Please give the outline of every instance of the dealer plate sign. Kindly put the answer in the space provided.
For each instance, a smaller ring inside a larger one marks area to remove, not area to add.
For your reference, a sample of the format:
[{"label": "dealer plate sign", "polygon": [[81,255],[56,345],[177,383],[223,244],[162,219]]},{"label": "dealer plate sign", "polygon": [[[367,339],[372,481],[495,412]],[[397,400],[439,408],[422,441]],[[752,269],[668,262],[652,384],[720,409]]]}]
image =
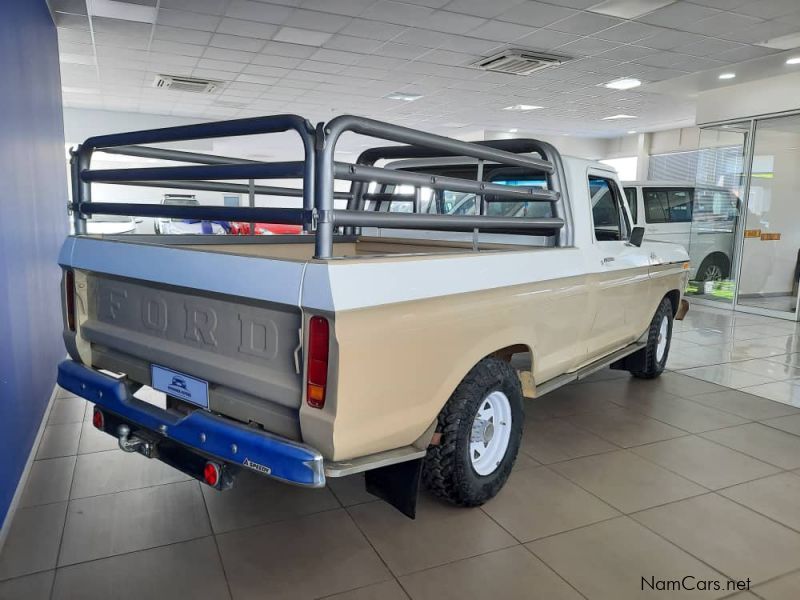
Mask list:
[{"label": "dealer plate sign", "polygon": [[209,405],[208,396],[208,382],[191,376],[156,365],[151,365],[151,384],[154,389],[204,408],[208,409]]}]

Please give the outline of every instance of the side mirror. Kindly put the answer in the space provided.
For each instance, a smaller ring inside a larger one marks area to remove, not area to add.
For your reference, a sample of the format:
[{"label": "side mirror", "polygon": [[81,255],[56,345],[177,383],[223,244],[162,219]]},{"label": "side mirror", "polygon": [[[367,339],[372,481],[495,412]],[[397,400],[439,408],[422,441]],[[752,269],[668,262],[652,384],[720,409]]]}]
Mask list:
[{"label": "side mirror", "polygon": [[645,231],[644,227],[637,226],[633,228],[629,239],[629,243],[634,246],[640,247],[642,243],[644,237]]}]

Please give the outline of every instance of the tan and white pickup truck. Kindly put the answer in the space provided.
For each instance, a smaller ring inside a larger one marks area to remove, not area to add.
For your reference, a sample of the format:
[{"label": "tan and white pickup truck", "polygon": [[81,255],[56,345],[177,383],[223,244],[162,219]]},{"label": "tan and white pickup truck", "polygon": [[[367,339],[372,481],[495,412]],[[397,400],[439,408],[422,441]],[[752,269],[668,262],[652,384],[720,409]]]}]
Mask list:
[{"label": "tan and white pickup truck", "polygon": [[[121,448],[162,460],[216,488],[227,489],[242,468],[298,485],[320,487],[330,478],[365,471],[367,489],[413,517],[419,480],[437,495],[458,505],[476,506],[493,497],[504,484],[516,458],[523,429],[523,397],[534,398],[607,365],[650,379],[664,371],[674,321],[689,308],[682,296],[689,268],[687,252],[676,244],[642,241],[642,229],[634,227],[615,172],[601,163],[561,156],[551,145],[533,139],[468,143],[362,118],[343,116],[316,127],[293,114],[92,137],[73,151],[73,212],[77,234],[66,239],[59,261],[63,269],[64,339],[71,358],[59,365],[59,385],[95,403],[94,426],[118,438]],[[291,236],[85,235],[85,219],[93,214],[300,224],[306,233]],[[167,149],[151,145],[185,139],[296,131],[306,151],[302,162],[264,163]],[[92,182],[250,193],[252,207],[180,206],[91,202]],[[91,153],[98,150],[184,163],[144,169],[91,170]],[[348,131],[401,144],[367,149],[354,165],[333,160],[337,139]],[[254,199],[263,195],[302,197],[303,208],[260,208]],[[166,404],[158,407],[136,393],[144,385],[166,394]],[[303,179],[302,189],[260,185],[263,179]],[[334,179],[352,182],[348,192],[334,191]]]}]

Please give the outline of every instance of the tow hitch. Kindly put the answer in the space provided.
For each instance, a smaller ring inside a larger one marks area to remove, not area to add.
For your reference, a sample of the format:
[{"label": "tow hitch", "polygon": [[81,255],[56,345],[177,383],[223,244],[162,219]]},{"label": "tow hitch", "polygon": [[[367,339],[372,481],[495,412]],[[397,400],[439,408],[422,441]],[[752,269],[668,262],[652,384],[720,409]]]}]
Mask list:
[{"label": "tow hitch", "polygon": [[128,425],[123,423],[117,426],[118,444],[121,450],[131,453],[137,452],[149,458],[155,458],[156,441],[145,439],[136,435],[132,436]]}]

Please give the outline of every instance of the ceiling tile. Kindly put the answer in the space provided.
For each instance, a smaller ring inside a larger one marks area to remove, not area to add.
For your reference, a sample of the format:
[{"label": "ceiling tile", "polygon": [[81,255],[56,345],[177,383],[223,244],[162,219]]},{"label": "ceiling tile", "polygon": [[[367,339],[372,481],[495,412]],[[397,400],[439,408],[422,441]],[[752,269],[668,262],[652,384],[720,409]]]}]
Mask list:
[{"label": "ceiling tile", "polygon": [[381,22],[362,19],[354,19],[338,33],[342,34],[385,41],[391,39],[405,31],[405,27],[388,23]]},{"label": "ceiling tile", "polygon": [[347,52],[321,48],[314,53],[310,58],[311,60],[325,62],[334,63],[344,65],[351,65],[360,61],[365,55],[352,52]]},{"label": "ceiling tile", "polygon": [[357,16],[362,13],[365,9],[375,2],[375,0],[306,0],[301,3],[302,8],[319,11],[345,15],[353,17]]},{"label": "ceiling tile", "polygon": [[209,58],[219,60],[224,60],[237,62],[245,64],[249,63],[255,55],[254,53],[211,47],[207,47],[203,55],[203,58]]},{"label": "ceiling tile", "polygon": [[739,30],[719,36],[732,41],[739,41],[745,43],[759,43],[769,40],[773,38],[800,31],[800,24],[796,24],[781,20],[767,21],[755,26]]},{"label": "ceiling tile", "polygon": [[290,27],[335,33],[341,29],[351,21],[349,17],[314,11],[298,9],[283,23],[286,26]]},{"label": "ceiling tile", "polygon": [[691,0],[693,3],[713,8],[730,11],[751,1],[749,0]]},{"label": "ceiling tile", "polygon": [[537,27],[543,27],[577,14],[576,10],[535,2],[529,1],[522,4],[518,4],[496,18],[500,20]]},{"label": "ceiling tile", "polygon": [[273,37],[275,41],[312,46],[320,46],[324,43],[331,37],[331,33],[286,27],[282,27]]},{"label": "ceiling tile", "polygon": [[148,23],[135,22],[126,20],[101,17],[92,17],[92,26],[94,31],[98,33],[104,33],[116,35],[128,36],[149,35],[152,29],[152,24]]},{"label": "ceiling tile", "polygon": [[530,27],[501,21],[491,20],[471,31],[470,34],[476,37],[504,42],[511,42],[521,37],[531,33],[536,30]]},{"label": "ceiling tile", "polygon": [[302,63],[304,59],[300,58],[278,56],[272,55],[258,54],[253,59],[247,68],[257,65],[287,69],[291,69]]},{"label": "ceiling tile", "polygon": [[218,33],[255,38],[262,39],[270,39],[277,29],[277,25],[268,24],[225,17],[221,19],[216,31]]},{"label": "ceiling tile", "polygon": [[489,2],[485,0],[453,0],[445,5],[444,9],[451,12],[466,14],[484,18],[492,18],[503,13],[512,7],[527,1],[525,0],[493,0]]},{"label": "ceiling tile", "polygon": [[313,54],[315,49],[311,47],[302,45],[273,41],[267,43],[262,51],[262,54],[266,54],[286,57],[301,58],[306,58]]},{"label": "ceiling tile", "polygon": [[708,38],[701,41],[680,47],[681,52],[692,55],[708,57],[724,52],[741,48],[744,45],[734,42],[712,38]]},{"label": "ceiling tile", "polygon": [[517,44],[531,49],[550,50],[567,43],[580,39],[578,36],[548,29],[539,29],[520,39]]},{"label": "ceiling tile", "polygon": [[582,56],[590,56],[616,48],[620,45],[619,44],[589,37],[585,37],[573,42],[560,46],[556,50],[558,53],[573,57]]},{"label": "ceiling tile", "polygon": [[405,44],[401,44],[393,42],[389,42],[384,44],[374,51],[374,54],[391,57],[411,59],[416,58],[428,50],[428,49],[416,46]]},{"label": "ceiling tile", "polygon": [[367,53],[371,52],[383,43],[382,41],[339,34],[336,34],[323,44],[323,47],[337,50]]},{"label": "ceiling tile", "polygon": [[211,69],[230,72],[239,72],[244,68],[245,64],[229,61],[215,60],[204,58],[200,58],[196,67],[203,69]]},{"label": "ceiling tile", "polygon": [[680,49],[685,46],[704,41],[704,37],[697,34],[673,30],[665,30],[660,33],[640,41],[640,45],[662,50]]},{"label": "ceiling tile", "polygon": [[198,57],[202,55],[204,51],[204,47],[203,46],[153,39],[151,46],[151,50],[159,52]]},{"label": "ceiling tile", "polygon": [[623,20],[612,17],[590,13],[581,12],[548,26],[549,29],[579,35],[590,35],[623,23]]},{"label": "ceiling tile", "polygon": [[292,13],[292,8],[271,4],[267,4],[245,0],[232,0],[224,15],[230,17],[276,24],[282,24]]},{"label": "ceiling tile", "polygon": [[220,15],[224,14],[225,8],[229,0],[161,0],[160,5],[163,8],[182,10],[214,15]]},{"label": "ceiling tile", "polygon": [[732,63],[744,61],[765,56],[779,52],[778,50],[757,46],[748,45],[746,46],[722,52],[714,55],[715,59]]},{"label": "ceiling tile", "polygon": [[192,44],[207,45],[213,35],[209,32],[199,31],[159,25],[155,25],[154,39]]},{"label": "ceiling tile", "polygon": [[498,42],[494,40],[487,40],[462,36],[451,36],[444,41],[440,48],[466,53],[486,55],[498,47]]},{"label": "ceiling tile", "polygon": [[683,26],[684,30],[704,35],[713,37],[739,30],[756,26],[764,21],[753,17],[722,12],[709,17]]},{"label": "ceiling tile", "polygon": [[221,18],[217,16],[161,8],[158,12],[157,17],[157,22],[162,25],[167,25],[207,31],[215,31],[220,22]]},{"label": "ceiling tile", "polygon": [[628,21],[596,33],[592,36],[602,39],[624,43],[629,43],[636,42],[651,37],[664,30],[660,28],[645,24],[633,21]]},{"label": "ceiling tile", "polygon": [[685,26],[718,13],[716,9],[706,7],[681,1],[649,13],[638,18],[637,20],[650,24],[665,27],[670,27],[680,29]]},{"label": "ceiling tile", "polygon": [[451,38],[455,36],[442,35],[442,33],[423,29],[409,28],[391,41],[402,43],[421,46],[427,48],[436,48],[442,45],[443,41],[447,38]]},{"label": "ceiling tile", "polygon": [[467,66],[479,59],[478,56],[454,52],[445,50],[432,50],[424,54],[417,59],[421,61],[444,65],[461,66]]},{"label": "ceiling tile", "polygon": [[687,58],[692,58],[690,56],[673,52],[666,51],[662,51],[638,58],[634,62],[647,66],[650,66],[662,68],[669,68],[676,64],[676,63],[685,62]]},{"label": "ceiling tile", "polygon": [[798,9],[798,4],[797,0],[750,0],[750,1],[734,9],[735,12],[765,19],[774,19],[792,13]]},{"label": "ceiling tile", "polygon": [[362,18],[402,25],[415,25],[422,24],[425,18],[433,12],[432,8],[397,2],[390,0],[379,0],[378,2],[369,7],[360,14]]},{"label": "ceiling tile", "polygon": [[418,26],[427,29],[454,34],[464,34],[487,22],[485,19],[446,11],[436,11],[426,17]]},{"label": "ceiling tile", "polygon": [[598,55],[599,58],[603,58],[625,62],[642,58],[657,52],[657,50],[646,47],[633,45],[624,45]]},{"label": "ceiling tile", "polygon": [[55,11],[80,15],[87,15],[85,0],[50,0],[48,3],[51,11]]},{"label": "ceiling tile", "polygon": [[218,33],[214,34],[210,42],[210,46],[221,48],[251,52],[259,52],[265,44],[264,40],[260,39],[223,34]]}]

